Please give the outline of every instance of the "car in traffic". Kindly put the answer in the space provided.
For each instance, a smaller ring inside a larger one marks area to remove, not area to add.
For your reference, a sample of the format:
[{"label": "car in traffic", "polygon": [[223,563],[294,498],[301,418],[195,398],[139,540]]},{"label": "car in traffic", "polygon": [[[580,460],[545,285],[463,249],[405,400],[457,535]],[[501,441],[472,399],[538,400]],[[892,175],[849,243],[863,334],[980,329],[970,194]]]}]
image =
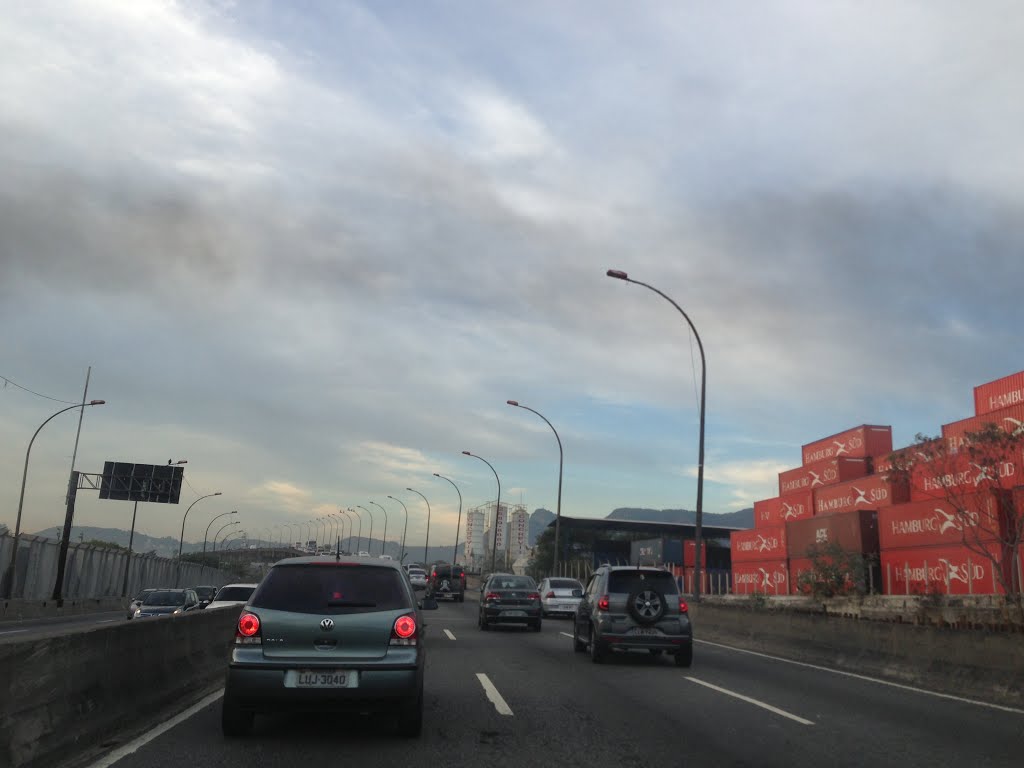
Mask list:
[{"label": "car in traffic", "polygon": [[437,564],[432,567],[427,583],[427,594],[437,599],[449,599],[456,602],[464,602],[466,582],[465,569],[459,565]]},{"label": "car in traffic", "polygon": [[213,600],[218,590],[216,586],[204,585],[193,587],[200,601],[200,608],[206,608]]},{"label": "car in traffic", "polygon": [[485,631],[495,624],[518,623],[525,623],[536,632],[542,629],[542,620],[539,595],[536,584],[531,577],[509,574],[497,573],[489,576],[482,585],[478,619],[478,629]]},{"label": "car in traffic", "polygon": [[215,609],[225,607],[240,606],[245,604],[249,599],[257,586],[257,583],[237,583],[225,585],[218,590],[213,600],[207,607],[207,609]]},{"label": "car in traffic", "polygon": [[590,577],[574,618],[573,643],[575,652],[589,651],[593,663],[602,663],[612,651],[647,650],[651,655],[672,654],[678,667],[691,667],[693,651],[692,627],[687,604],[679,592],[675,579],[671,573],[661,568],[605,565],[598,568]]},{"label": "car in traffic", "polygon": [[416,590],[425,590],[428,582],[426,571],[421,568],[412,567],[407,570],[409,581]]},{"label": "car in traffic", "polygon": [[156,588],[148,588],[140,591],[130,602],[127,609],[127,619],[131,620],[135,615],[136,612],[142,604],[146,596],[152,592],[157,591]]},{"label": "car in traffic", "polygon": [[143,600],[134,615],[135,619],[161,616],[177,615],[199,608],[199,598],[193,589],[187,588],[185,589],[157,589],[144,596]]},{"label": "car in traffic", "polygon": [[227,738],[244,736],[251,730],[256,713],[286,711],[373,713],[393,717],[401,736],[418,737],[422,728],[425,659],[423,609],[437,609],[437,602],[425,598],[419,606],[412,587],[396,562],[336,556],[288,558],[274,564],[240,613],[228,666],[221,713],[222,731]]},{"label": "car in traffic", "polygon": [[538,587],[538,591],[541,596],[541,610],[543,616],[561,615],[574,616],[583,595],[584,587],[578,580],[569,578],[551,577],[542,580]]}]

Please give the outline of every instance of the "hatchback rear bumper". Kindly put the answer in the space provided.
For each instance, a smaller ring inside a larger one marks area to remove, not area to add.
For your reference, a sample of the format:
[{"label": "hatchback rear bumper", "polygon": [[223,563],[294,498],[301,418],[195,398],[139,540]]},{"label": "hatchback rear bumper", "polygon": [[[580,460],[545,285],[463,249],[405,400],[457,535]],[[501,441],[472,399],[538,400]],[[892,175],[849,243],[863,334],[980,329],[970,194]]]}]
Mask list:
[{"label": "hatchback rear bumper", "polygon": [[598,642],[608,649],[633,650],[641,649],[646,650],[659,650],[673,652],[692,646],[692,635],[669,635],[663,634],[654,636],[622,634],[603,634],[598,635]]},{"label": "hatchback rear bumper", "polygon": [[257,711],[269,711],[281,709],[347,711],[380,710],[393,708],[401,699],[407,701],[420,695],[423,682],[423,666],[385,670],[359,669],[358,687],[339,689],[312,689],[286,688],[284,684],[285,668],[264,669],[242,665],[233,665],[228,668],[225,697],[244,710]]}]

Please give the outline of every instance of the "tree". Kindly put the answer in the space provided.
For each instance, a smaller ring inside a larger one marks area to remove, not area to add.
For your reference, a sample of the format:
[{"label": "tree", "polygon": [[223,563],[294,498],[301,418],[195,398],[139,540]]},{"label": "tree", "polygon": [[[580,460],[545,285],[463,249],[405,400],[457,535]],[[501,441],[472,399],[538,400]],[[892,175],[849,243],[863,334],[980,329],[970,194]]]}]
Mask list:
[{"label": "tree", "polygon": [[913,445],[892,454],[883,467],[893,481],[909,483],[916,497],[944,502],[953,515],[953,523],[960,532],[963,546],[978,557],[989,561],[996,578],[1010,601],[1014,602],[1024,620],[1024,600],[1020,576],[1020,561],[1024,539],[1024,491],[1013,488],[1022,482],[1018,473],[1024,458],[1024,427],[1010,419],[994,417],[975,431],[951,431],[943,438],[918,434]]},{"label": "tree", "polygon": [[844,550],[837,541],[822,545],[812,545],[807,551],[806,555],[811,561],[811,569],[800,574],[797,580],[796,588],[799,592],[812,595],[816,598],[829,598],[838,596],[863,595],[868,592],[867,571],[869,565],[862,553]]}]

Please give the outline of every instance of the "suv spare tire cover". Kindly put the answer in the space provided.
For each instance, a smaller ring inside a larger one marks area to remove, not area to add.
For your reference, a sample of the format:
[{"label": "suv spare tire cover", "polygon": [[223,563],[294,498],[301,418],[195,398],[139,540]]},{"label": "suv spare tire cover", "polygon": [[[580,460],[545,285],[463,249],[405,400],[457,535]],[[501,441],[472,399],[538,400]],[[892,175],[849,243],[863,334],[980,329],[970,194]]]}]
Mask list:
[{"label": "suv spare tire cover", "polygon": [[629,614],[638,624],[647,625],[656,623],[664,617],[667,609],[667,604],[663,595],[657,590],[648,586],[644,586],[630,594],[627,601],[627,610]]}]

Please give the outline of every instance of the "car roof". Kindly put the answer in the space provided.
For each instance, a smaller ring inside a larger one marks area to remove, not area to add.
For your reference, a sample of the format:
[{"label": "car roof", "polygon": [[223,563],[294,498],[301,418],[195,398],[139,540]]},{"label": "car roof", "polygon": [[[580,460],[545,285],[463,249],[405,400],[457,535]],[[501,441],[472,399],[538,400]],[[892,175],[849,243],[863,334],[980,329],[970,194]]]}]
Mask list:
[{"label": "car roof", "polygon": [[251,587],[255,588],[259,585],[256,583],[231,583],[223,585],[220,589],[231,587]]},{"label": "car roof", "polygon": [[275,562],[273,567],[309,564],[320,564],[343,563],[358,566],[371,565],[399,570],[399,566],[396,561],[382,559],[378,557],[371,557],[324,555],[310,556],[287,558]]}]

